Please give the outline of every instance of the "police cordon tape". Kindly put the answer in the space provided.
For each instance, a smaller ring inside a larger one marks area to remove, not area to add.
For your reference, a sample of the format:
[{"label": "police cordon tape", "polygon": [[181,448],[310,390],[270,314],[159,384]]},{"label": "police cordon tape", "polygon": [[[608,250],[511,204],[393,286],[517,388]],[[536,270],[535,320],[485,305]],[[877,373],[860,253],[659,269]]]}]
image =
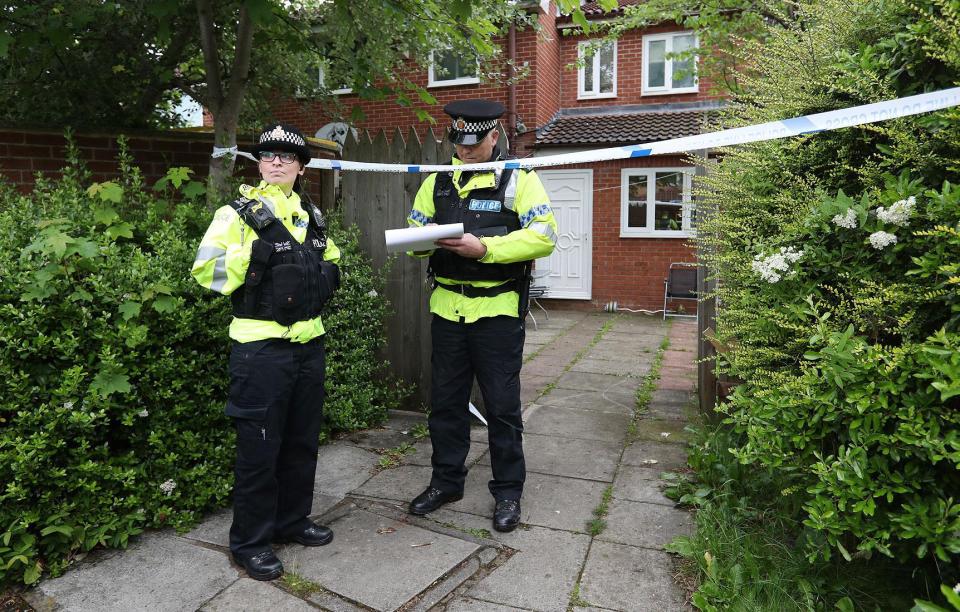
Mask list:
[{"label": "police cordon tape", "polygon": [[[313,158],[306,166],[311,168],[356,171],[404,173],[425,173],[453,170],[465,170],[524,169],[587,163],[688,152],[758,142],[857,126],[960,106],[960,87],[772,122],[656,142],[583,151],[572,153],[475,164],[449,165],[416,165],[375,163]],[[227,149],[215,148],[213,156],[218,157],[231,153],[257,161],[251,154],[237,151],[235,147]]]}]

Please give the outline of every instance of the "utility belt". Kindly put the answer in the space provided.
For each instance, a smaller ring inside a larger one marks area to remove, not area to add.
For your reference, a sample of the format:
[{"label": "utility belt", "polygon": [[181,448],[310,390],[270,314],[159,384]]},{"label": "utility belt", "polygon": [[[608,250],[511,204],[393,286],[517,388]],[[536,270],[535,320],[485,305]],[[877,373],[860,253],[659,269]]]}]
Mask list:
[{"label": "utility belt", "polygon": [[440,283],[434,280],[432,285],[434,289],[440,287],[449,291],[457,293],[469,298],[486,297],[492,297],[509,292],[521,292],[520,280],[515,279],[493,287],[479,287],[463,284],[448,284]]}]

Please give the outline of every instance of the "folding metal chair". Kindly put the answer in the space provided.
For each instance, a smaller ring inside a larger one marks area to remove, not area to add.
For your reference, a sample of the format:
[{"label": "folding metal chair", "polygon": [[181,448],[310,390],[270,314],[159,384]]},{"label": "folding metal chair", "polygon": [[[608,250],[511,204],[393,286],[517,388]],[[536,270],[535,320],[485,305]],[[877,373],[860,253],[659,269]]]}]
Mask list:
[{"label": "folding metal chair", "polygon": [[534,323],[535,330],[539,328],[536,319],[533,314],[533,310],[532,306],[535,305],[543,311],[546,320],[549,320],[549,313],[540,302],[538,298],[544,297],[549,287],[541,281],[549,274],[549,270],[534,270],[531,274],[530,278],[528,314]]},{"label": "folding metal chair", "polygon": [[667,306],[669,301],[678,300],[684,300],[693,301],[696,309],[697,293],[697,263],[675,262],[669,265],[667,277],[664,282],[664,292],[663,319],[665,320],[667,316],[693,318],[697,318],[697,314],[686,314],[681,311],[668,312]]}]

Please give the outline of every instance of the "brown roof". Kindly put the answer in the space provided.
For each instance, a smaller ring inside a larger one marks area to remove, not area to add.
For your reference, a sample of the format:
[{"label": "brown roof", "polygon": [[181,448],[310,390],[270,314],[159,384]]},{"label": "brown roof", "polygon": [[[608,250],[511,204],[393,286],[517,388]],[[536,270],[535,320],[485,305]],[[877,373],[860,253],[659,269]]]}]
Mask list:
[{"label": "brown roof", "polygon": [[[627,7],[640,4],[647,0],[619,0],[617,8],[609,12],[605,12],[598,2],[587,2],[582,5],[581,9],[587,19],[606,17],[621,16],[624,12],[624,8]],[[573,19],[568,15],[562,15],[556,20],[559,22],[569,22]]]},{"label": "brown roof", "polygon": [[539,133],[536,142],[537,146],[546,146],[602,144],[615,145],[653,142],[692,135],[701,133],[706,114],[713,109],[700,108],[688,110],[669,110],[657,112],[645,111],[622,111],[610,112],[558,114]]}]

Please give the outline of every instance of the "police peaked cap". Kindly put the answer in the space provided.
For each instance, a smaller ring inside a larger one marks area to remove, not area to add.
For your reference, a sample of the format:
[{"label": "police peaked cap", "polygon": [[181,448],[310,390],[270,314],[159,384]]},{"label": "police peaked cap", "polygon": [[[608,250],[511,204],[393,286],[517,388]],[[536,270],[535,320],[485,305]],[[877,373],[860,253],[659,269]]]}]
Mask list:
[{"label": "police peaked cap", "polygon": [[303,164],[307,164],[312,157],[305,138],[296,127],[286,124],[269,124],[259,136],[252,152],[254,156],[259,157],[260,152],[270,150],[286,151],[295,153]]},{"label": "police peaked cap", "polygon": [[474,145],[480,142],[489,132],[497,127],[497,119],[503,115],[505,111],[504,106],[498,102],[480,99],[471,99],[452,102],[444,106],[443,111],[453,119],[448,136],[449,140],[455,144]]}]

